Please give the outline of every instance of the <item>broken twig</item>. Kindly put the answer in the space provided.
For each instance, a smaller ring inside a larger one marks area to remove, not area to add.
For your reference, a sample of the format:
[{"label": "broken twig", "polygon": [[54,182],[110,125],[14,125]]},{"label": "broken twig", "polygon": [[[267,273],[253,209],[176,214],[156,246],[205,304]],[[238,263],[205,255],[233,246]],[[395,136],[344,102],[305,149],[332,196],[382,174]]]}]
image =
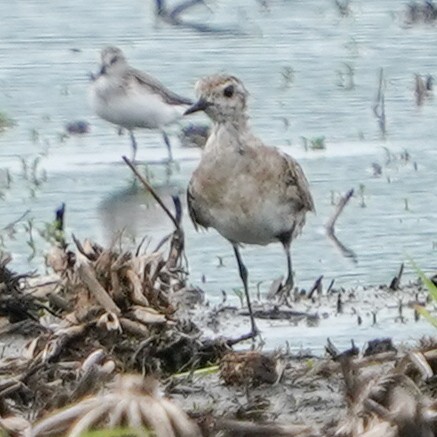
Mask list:
[{"label": "broken twig", "polygon": [[173,223],[176,229],[180,228],[179,224],[177,220],[170,211],[159,196],[154,189],[146,179],[141,175],[133,164],[126,156],[122,156],[122,158],[130,168],[144,186],[161,207]]},{"label": "broken twig", "polygon": [[78,273],[80,278],[86,286],[90,292],[103,307],[107,312],[111,312],[119,315],[121,311],[106,291],[101,285],[96,278],[94,273],[90,267],[85,264],[81,264],[78,268]]},{"label": "broken twig", "polygon": [[331,240],[344,256],[352,259],[355,264],[357,261],[357,257],[354,251],[345,246],[335,235],[335,225],[338,218],[349,201],[354,194],[354,190],[350,189],[340,200],[334,213],[326,224],[325,226],[328,236]]},{"label": "broken twig", "polygon": [[402,263],[399,270],[398,274],[393,278],[389,286],[389,289],[395,291],[399,289],[400,284],[404,268],[404,263]]},{"label": "broken twig", "polygon": [[308,294],[308,299],[311,299],[315,291],[316,293],[316,290],[318,294],[321,294],[322,290],[322,285],[323,275],[322,275],[318,277],[310,290]]},{"label": "broken twig", "polygon": [[354,189],[350,189],[340,200],[334,213],[328,222],[325,226],[326,229],[329,236],[331,236],[335,234],[335,224],[338,218],[349,201],[353,195],[354,193]]}]

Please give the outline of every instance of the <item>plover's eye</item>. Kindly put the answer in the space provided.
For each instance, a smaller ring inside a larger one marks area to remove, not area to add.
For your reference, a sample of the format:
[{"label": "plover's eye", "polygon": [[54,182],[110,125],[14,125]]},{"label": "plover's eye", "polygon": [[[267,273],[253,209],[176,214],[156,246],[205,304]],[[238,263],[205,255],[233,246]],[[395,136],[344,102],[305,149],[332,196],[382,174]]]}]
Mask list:
[{"label": "plover's eye", "polygon": [[223,92],[224,96],[228,98],[232,97],[234,93],[234,86],[232,85],[230,85],[226,87]]},{"label": "plover's eye", "polygon": [[110,62],[111,65],[115,64],[117,62],[118,58],[116,56],[112,58]]}]

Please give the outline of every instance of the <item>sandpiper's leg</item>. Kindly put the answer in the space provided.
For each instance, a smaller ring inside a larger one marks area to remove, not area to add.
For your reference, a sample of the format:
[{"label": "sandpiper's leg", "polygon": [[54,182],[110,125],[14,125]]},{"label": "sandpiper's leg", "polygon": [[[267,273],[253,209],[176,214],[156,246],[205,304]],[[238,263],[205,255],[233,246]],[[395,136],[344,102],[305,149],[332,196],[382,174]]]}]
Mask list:
[{"label": "sandpiper's leg", "polygon": [[164,141],[166,145],[168,151],[169,161],[169,162],[173,162],[173,159],[171,146],[169,138],[167,134],[163,131],[162,133]]},{"label": "sandpiper's leg", "polygon": [[131,138],[132,152],[132,159],[131,157],[132,162],[136,162],[135,161],[137,150],[137,143],[134,134],[132,130],[129,130],[130,140]]},{"label": "sandpiper's leg", "polygon": [[246,268],[243,262],[237,245],[233,243],[233,246],[238,265],[239,269],[240,276],[243,282],[244,289],[249,313],[251,324],[251,332],[254,338],[259,332],[256,326],[251,305],[248,287],[248,273]]}]

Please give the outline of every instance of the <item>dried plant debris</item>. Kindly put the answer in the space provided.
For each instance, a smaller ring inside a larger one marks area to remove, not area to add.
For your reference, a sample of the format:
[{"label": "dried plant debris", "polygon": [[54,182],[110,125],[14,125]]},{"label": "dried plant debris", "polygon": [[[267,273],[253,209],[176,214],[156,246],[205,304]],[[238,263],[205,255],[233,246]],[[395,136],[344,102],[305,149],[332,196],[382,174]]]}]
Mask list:
[{"label": "dried plant debris", "polygon": [[304,425],[285,425],[273,423],[267,423],[259,424],[248,421],[226,420],[220,420],[215,425],[216,431],[218,431],[225,436],[258,437],[262,437],[266,436],[273,437],[320,437],[323,435],[311,427]]},{"label": "dried plant debris", "polygon": [[397,352],[397,350],[394,346],[391,338],[384,338],[382,339],[376,339],[369,341],[365,350],[364,351],[363,356],[369,356],[378,354],[386,352]]},{"label": "dried plant debris", "polygon": [[[0,279],[3,285],[0,297],[0,311],[10,319],[3,328],[3,334],[23,333],[23,322],[33,322],[36,326],[27,326],[27,333],[32,339],[27,343],[21,356],[0,360],[0,394],[13,404],[15,412],[31,412],[37,418],[46,411],[65,406],[70,401],[92,394],[116,371],[132,371],[163,376],[183,371],[189,371],[218,361],[238,340],[212,339],[204,338],[200,329],[175,306],[173,297],[186,290],[186,274],[181,253],[183,245],[173,243],[182,237],[178,229],[168,241],[168,249],[150,253],[139,248],[134,252],[117,247],[106,249],[88,240],[81,242],[74,238],[76,252],[67,249],[67,245],[55,246],[47,260],[55,272],[45,283],[12,273],[6,268],[7,260],[0,264]],[[22,331],[10,329],[20,323]]]},{"label": "dried plant debris", "polygon": [[36,297],[23,291],[22,284],[25,279],[31,275],[27,274],[20,275],[10,270],[7,266],[11,258],[3,253],[0,257],[0,317],[6,319],[9,323],[0,327],[0,335],[9,334],[16,332],[26,335],[26,333],[35,334],[34,328],[40,332],[45,329],[40,325],[38,313],[42,309],[48,309],[44,306],[44,302]]},{"label": "dried plant debris", "polygon": [[86,134],[90,132],[90,126],[89,122],[82,120],[75,120],[77,121],[72,121],[65,124],[65,131],[70,135],[81,135]]},{"label": "dried plant debris", "polygon": [[7,436],[14,437],[20,437],[24,435],[27,436],[29,435],[31,425],[30,422],[23,418],[13,415],[2,417],[0,415],[0,433]]},{"label": "dried plant debris", "polygon": [[434,23],[437,18],[437,8],[432,0],[425,0],[420,2],[415,1],[411,1],[407,6],[407,10],[405,12],[405,20],[406,24],[410,25],[428,23],[426,24]]},{"label": "dried plant debris", "polygon": [[346,358],[341,362],[346,388],[346,397],[348,401],[348,414],[339,427],[336,433],[337,436],[410,436],[431,436],[435,435],[437,420],[437,403],[432,399],[424,395],[414,381],[395,367],[387,372],[375,371],[371,372],[356,368],[350,359]]},{"label": "dried plant debris", "polygon": [[144,371],[176,372],[188,366],[203,362],[203,353],[207,359],[220,354],[221,344],[217,343],[217,354],[210,342],[205,343],[200,340],[201,332],[193,323],[175,316],[177,309],[172,302],[172,296],[184,291],[186,283],[186,274],[182,264],[182,257],[170,240],[170,253],[166,259],[164,252],[142,253],[140,249],[135,253],[113,249],[105,249],[88,241],[82,243],[74,239],[78,250],[77,261],[72,265],[65,263],[55,263],[66,267],[60,275],[62,279],[57,295],[67,302],[72,311],[63,313],[63,319],[58,328],[53,330],[53,338],[45,345],[69,343],[68,352],[59,347],[50,347],[51,356],[67,353],[75,359],[97,347],[101,347],[105,350],[116,355],[120,366],[126,369],[134,369]]},{"label": "dried plant debris", "polygon": [[262,383],[267,383],[271,384],[277,381],[278,377],[276,369],[276,359],[265,354],[255,351],[248,352],[230,352],[223,356],[220,362],[220,374],[225,384],[232,385],[258,385]]},{"label": "dried plant debris", "polygon": [[[133,435],[178,436],[200,436],[199,423],[204,436],[361,436],[434,436],[437,417],[437,343],[435,339],[423,339],[415,349],[404,351],[387,338],[369,341],[366,348],[358,348],[352,340],[350,349],[341,352],[331,340],[327,347],[329,358],[296,357],[280,352],[269,354],[258,351],[232,351],[232,345],[251,337],[207,339],[202,333],[206,323],[199,323],[187,309],[178,307],[193,305],[183,297],[190,292],[183,255],[183,233],[176,218],[176,230],[156,251],[145,250],[142,245],[133,251],[123,249],[120,242],[107,249],[89,240],[80,241],[73,237],[74,245],[56,242],[46,261],[53,271],[46,279],[17,274],[8,269],[8,257],[0,261],[0,311],[4,318],[3,335],[17,334],[19,330],[9,331],[7,327],[26,326],[26,344],[21,355],[0,359],[0,428],[6,435],[27,436],[78,435],[113,428]],[[293,295],[293,310],[278,307],[267,314],[286,320],[297,315],[308,320],[315,307],[321,318],[329,306],[339,316],[339,298],[344,314],[357,304],[357,293],[333,290],[331,285],[326,292]],[[386,302],[398,302],[402,293],[411,297],[411,290],[398,283],[395,287],[382,287],[375,291]],[[192,419],[157,391],[157,383],[138,375],[152,375],[163,380],[165,392],[181,403]],[[414,303],[424,300],[427,291],[415,285]],[[201,310],[205,322],[213,310],[203,306]],[[231,315],[239,322],[238,309]]]},{"label": "dried plant debris", "polygon": [[65,435],[72,437],[78,437],[89,431],[95,430],[122,429],[140,431],[143,436],[152,435],[156,437],[200,437],[200,431],[196,424],[188,418],[182,410],[169,400],[160,395],[156,381],[136,375],[125,375],[117,377],[109,390],[83,400],[44,418],[33,426],[30,435],[31,437]]}]

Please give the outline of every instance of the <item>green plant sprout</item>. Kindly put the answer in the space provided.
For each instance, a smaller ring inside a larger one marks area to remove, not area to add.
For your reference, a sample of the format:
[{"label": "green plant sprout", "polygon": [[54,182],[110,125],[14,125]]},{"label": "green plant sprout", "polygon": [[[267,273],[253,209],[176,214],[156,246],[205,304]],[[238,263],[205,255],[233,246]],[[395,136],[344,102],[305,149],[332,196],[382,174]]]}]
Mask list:
[{"label": "green plant sprout", "polygon": [[325,150],[326,148],[325,137],[323,136],[318,136],[320,137],[315,137],[311,138],[301,137],[303,142],[304,148],[306,151],[311,150]]},{"label": "green plant sprout", "polygon": [[61,246],[65,244],[64,232],[63,229],[59,229],[58,225],[56,220],[53,222],[45,222],[43,229],[38,230],[39,235],[46,241],[51,244],[55,243],[61,245]]},{"label": "green plant sprout", "polygon": [[[437,303],[437,287],[424,273],[414,262],[415,261],[410,260],[410,262],[422,281],[429,293],[429,294],[434,302]],[[437,328],[437,317],[431,315],[427,309],[420,305],[416,304],[414,307],[416,311],[426,319],[432,325]]]}]

